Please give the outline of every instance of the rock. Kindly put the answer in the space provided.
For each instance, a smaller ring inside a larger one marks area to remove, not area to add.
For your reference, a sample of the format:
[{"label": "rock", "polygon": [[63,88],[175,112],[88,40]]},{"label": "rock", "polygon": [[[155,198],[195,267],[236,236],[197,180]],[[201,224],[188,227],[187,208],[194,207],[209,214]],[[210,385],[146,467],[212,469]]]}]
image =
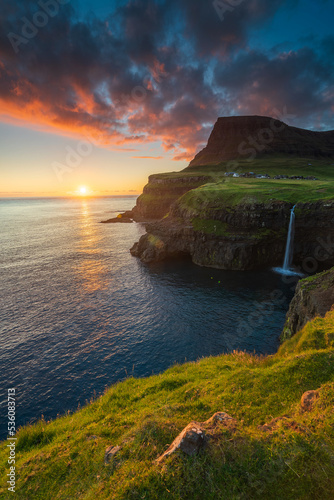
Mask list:
[{"label": "rock", "polygon": [[103,221],[100,222],[106,224],[109,223],[133,223],[133,221],[131,218],[116,216],[118,217],[113,218]]},{"label": "rock", "polygon": [[103,221],[100,222],[103,223],[133,223],[134,221],[134,214],[133,210],[129,210],[131,211],[126,211],[117,215],[117,217],[113,218]]},{"label": "rock", "polygon": [[99,437],[95,435],[90,435],[92,436],[89,436],[85,439],[88,441],[92,440],[96,440],[100,438]]},{"label": "rock", "polygon": [[290,304],[285,323],[281,337],[281,341],[288,339],[304,327],[306,324],[317,316],[324,317],[327,312],[331,309],[334,303],[334,268],[302,280],[298,282],[293,299]]},{"label": "rock", "polygon": [[190,190],[198,187],[212,180],[211,175],[195,175],[185,174],[181,172],[176,178],[168,176],[164,177],[159,174],[149,176],[148,182],[145,186],[142,194],[136,199],[136,206],[132,209],[133,219],[137,222],[145,222],[159,220],[167,214],[171,206],[177,199]]},{"label": "rock", "polygon": [[314,390],[311,390],[306,392],[302,395],[301,402],[301,407],[303,411],[308,411],[312,410],[315,401],[318,397],[319,396],[318,392]]},{"label": "rock", "polygon": [[187,425],[166,451],[157,459],[158,464],[159,463],[174,452],[179,449],[188,455],[192,456],[200,450],[204,445],[206,441],[206,437],[205,432],[200,423],[196,422],[192,422]]},{"label": "rock", "polygon": [[112,446],[107,447],[105,452],[104,459],[104,463],[107,465],[111,458],[113,458],[117,452],[121,449],[120,446],[116,446],[110,445]]},{"label": "rock", "polygon": [[216,424],[225,422],[223,423],[227,424],[226,423],[236,422],[236,420],[225,412],[216,412],[213,416],[203,423],[206,426],[216,425]]},{"label": "rock", "polygon": [[206,445],[211,436],[211,431],[220,424],[228,427],[232,426],[235,428],[237,421],[226,413],[224,412],[216,412],[213,416],[206,421],[201,423],[194,421],[188,424],[173,442],[167,450],[157,460],[158,464],[166,458],[179,449],[185,453],[191,456],[195,454]]}]

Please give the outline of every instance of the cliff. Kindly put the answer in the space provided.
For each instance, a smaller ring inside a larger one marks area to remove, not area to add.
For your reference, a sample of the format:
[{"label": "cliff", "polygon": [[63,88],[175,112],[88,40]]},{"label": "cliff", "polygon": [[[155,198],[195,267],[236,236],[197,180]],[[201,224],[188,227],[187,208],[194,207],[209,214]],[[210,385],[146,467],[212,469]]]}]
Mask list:
[{"label": "cliff", "polygon": [[207,146],[195,156],[190,163],[189,167],[217,164],[226,161],[247,158],[253,159],[257,156],[263,156],[284,155],[308,158],[313,157],[317,158],[322,157],[334,158],[334,131],[316,132],[290,126],[280,121],[269,117],[257,116],[236,116],[232,117],[222,117],[218,119],[209,138]]},{"label": "cliff", "polygon": [[162,174],[150,175],[148,184],[143,188],[143,194],[138,197],[136,204],[132,212],[133,218],[137,222],[144,221],[161,219],[168,211],[173,202],[187,192],[213,179],[210,174],[204,175],[182,174],[175,174]]},{"label": "cliff", "polygon": [[[331,309],[334,303],[334,268],[304,279],[298,282],[294,296],[290,304],[281,338],[283,340],[290,338],[303,328],[306,324],[317,316],[322,317]],[[329,250],[333,252],[333,247]]]},{"label": "cliff", "polygon": [[[230,203],[224,206],[224,199],[212,200],[204,196],[201,203],[197,203],[197,189],[185,195],[172,206],[168,215],[163,220],[146,225],[147,232],[131,249],[132,255],[139,257],[146,263],[183,255],[189,255],[195,264],[224,269],[245,270],[282,265],[292,203],[280,200],[257,202],[242,201],[234,206]],[[304,259],[316,255],[319,250],[319,240],[326,241],[334,237],[334,202],[296,203],[296,219],[294,263],[301,266]],[[319,263],[327,267],[334,265],[334,257],[331,253]]]}]

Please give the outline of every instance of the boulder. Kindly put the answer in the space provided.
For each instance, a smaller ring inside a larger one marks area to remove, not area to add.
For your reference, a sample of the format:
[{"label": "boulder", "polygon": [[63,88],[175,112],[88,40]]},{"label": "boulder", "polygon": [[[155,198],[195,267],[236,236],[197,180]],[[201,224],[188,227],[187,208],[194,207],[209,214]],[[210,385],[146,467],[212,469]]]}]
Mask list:
[{"label": "boulder", "polygon": [[237,421],[224,412],[216,412],[213,416],[206,421],[201,423],[194,421],[190,422],[182,431],[168,448],[157,460],[159,464],[166,458],[179,449],[187,455],[192,456],[205,446],[211,436],[210,431],[214,430],[215,427],[222,424],[229,427],[231,426],[235,427]]},{"label": "boulder", "polygon": [[308,411],[312,410],[315,401],[318,397],[319,396],[318,392],[314,390],[311,390],[306,392],[302,395],[301,402],[301,407],[303,411]]},{"label": "boulder", "polygon": [[207,428],[222,423],[226,424],[224,425],[235,424],[236,420],[225,412],[216,412],[216,413],[201,425],[205,426]]},{"label": "boulder", "polygon": [[112,445],[108,447],[107,446],[104,457],[104,462],[106,466],[110,460],[114,457],[117,452],[121,449],[120,446],[114,446]]},{"label": "boulder", "polygon": [[159,463],[179,449],[188,455],[192,456],[200,450],[204,445],[206,441],[206,437],[205,432],[200,423],[196,422],[192,422],[187,425],[166,451],[157,459],[158,464]]}]

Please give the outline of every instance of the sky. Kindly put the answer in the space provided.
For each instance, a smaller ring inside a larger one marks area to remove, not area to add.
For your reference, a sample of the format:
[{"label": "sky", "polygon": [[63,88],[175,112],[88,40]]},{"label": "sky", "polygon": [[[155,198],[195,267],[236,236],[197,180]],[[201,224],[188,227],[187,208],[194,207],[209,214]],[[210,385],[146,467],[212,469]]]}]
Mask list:
[{"label": "sky", "polygon": [[83,185],[91,195],[140,194],[149,174],[184,169],[197,151],[203,148],[218,117],[237,115],[264,115],[279,118],[291,125],[314,130],[334,130],[334,2],[329,0],[101,0],[2,0],[0,15],[0,196],[56,196],[75,195]]}]

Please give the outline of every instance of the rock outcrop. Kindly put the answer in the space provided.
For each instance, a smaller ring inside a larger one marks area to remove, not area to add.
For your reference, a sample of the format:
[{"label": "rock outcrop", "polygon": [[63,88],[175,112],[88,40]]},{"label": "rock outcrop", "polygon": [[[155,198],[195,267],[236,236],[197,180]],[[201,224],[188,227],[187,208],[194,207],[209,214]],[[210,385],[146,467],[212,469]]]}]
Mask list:
[{"label": "rock outcrop", "polygon": [[313,319],[318,316],[323,317],[332,307],[334,303],[334,268],[328,270],[302,280],[298,282],[294,296],[290,304],[289,310],[286,317],[286,320],[281,338],[282,341],[286,340],[302,329],[304,325]]},{"label": "rock outcrop", "polygon": [[120,446],[115,446],[111,445],[105,449],[104,462],[106,466],[112,458],[119,452],[121,448]]},{"label": "rock outcrop", "polygon": [[131,211],[127,211],[123,213],[118,214],[117,217],[116,217],[106,220],[100,222],[106,224],[109,223],[132,223],[134,222],[133,217],[134,217],[132,209]]},{"label": "rock outcrop", "polygon": [[198,422],[190,422],[177,437],[170,446],[157,460],[158,464],[159,463],[179,449],[186,454],[190,456],[195,454],[205,445],[206,441],[206,435],[204,430]]},{"label": "rock outcrop", "polygon": [[197,453],[207,444],[209,440],[215,433],[217,426],[221,425],[230,429],[231,430],[235,430],[237,421],[224,412],[216,412],[213,416],[206,421],[201,423],[194,421],[190,422],[181,432],[165,452],[157,459],[157,463],[161,463],[165,459],[178,450],[180,450],[187,455],[192,456]]},{"label": "rock outcrop", "polygon": [[209,165],[218,164],[224,161],[251,158],[268,155],[288,155],[307,158],[312,157],[334,157],[334,131],[316,132],[289,126],[281,121],[269,117],[259,116],[236,116],[232,117],[222,117],[218,119],[210,136],[206,147],[195,156],[189,166]]}]

